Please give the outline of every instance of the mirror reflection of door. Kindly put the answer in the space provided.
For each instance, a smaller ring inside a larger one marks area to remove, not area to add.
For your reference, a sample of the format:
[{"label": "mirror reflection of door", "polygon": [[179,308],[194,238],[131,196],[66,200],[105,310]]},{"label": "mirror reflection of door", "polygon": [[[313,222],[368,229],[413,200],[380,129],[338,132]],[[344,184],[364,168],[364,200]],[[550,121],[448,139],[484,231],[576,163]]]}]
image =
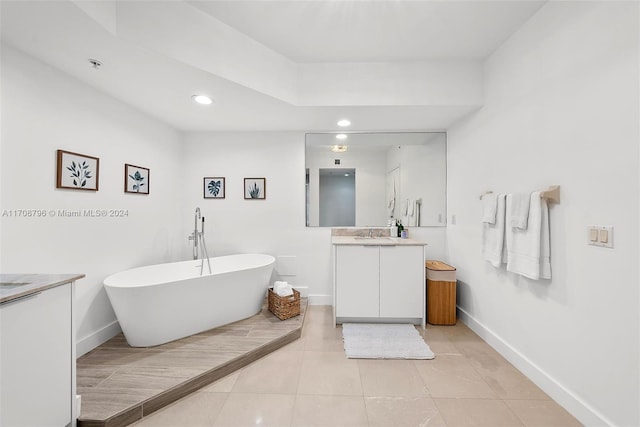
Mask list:
[{"label": "mirror reflection of door", "polygon": [[322,167],[319,171],[319,197],[320,201],[319,226],[355,226],[355,197],[356,193],[355,188],[355,169],[348,169],[336,168],[324,169]]},{"label": "mirror reflection of door", "polygon": [[394,219],[399,218],[398,214],[400,211],[399,203],[400,187],[400,168],[399,166],[387,173],[386,180],[386,191],[387,209],[388,219]]}]

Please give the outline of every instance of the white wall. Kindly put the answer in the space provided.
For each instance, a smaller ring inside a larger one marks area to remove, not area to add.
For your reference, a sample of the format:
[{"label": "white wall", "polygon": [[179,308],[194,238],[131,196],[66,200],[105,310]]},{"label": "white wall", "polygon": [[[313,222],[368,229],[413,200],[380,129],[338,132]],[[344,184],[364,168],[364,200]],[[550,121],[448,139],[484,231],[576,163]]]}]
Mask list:
[{"label": "white wall", "polygon": [[[128,217],[59,217],[49,214],[45,217],[1,217],[0,272],[5,273],[83,273],[87,276],[76,283],[78,355],[92,348],[118,330],[114,314],[102,284],[103,279],[108,275],[131,267],[174,260],[177,256],[176,239],[178,179],[181,161],[180,135],[168,127],[42,63],[3,45],[2,53],[1,210],[36,209],[50,210],[121,209],[128,211]],[[94,156],[100,159],[99,192],[76,191],[55,188],[57,148]],[[150,168],[150,194],[146,196],[123,193],[124,162]]]},{"label": "white wall", "polygon": [[[460,306],[466,322],[587,425],[639,426],[639,276],[638,271],[639,165],[638,4],[634,2],[550,2],[488,59],[485,66],[485,107],[448,131],[449,213],[457,216],[457,224],[447,228],[449,261],[458,268]],[[550,209],[552,281],[534,281],[497,269],[482,260],[479,194],[486,190],[508,193],[542,189],[552,184],[561,185],[561,202]],[[587,246],[586,226],[592,224],[615,226],[614,249]]]}]

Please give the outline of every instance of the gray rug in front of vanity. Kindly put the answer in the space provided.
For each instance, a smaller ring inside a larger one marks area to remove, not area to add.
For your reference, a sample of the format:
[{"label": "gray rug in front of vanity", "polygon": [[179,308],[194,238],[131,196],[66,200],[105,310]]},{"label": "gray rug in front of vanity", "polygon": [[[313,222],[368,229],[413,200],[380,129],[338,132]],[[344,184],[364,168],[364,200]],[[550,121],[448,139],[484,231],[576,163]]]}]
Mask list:
[{"label": "gray rug in front of vanity", "polygon": [[159,346],[147,348],[137,348],[129,347],[123,335],[118,335],[77,360],[77,393],[82,396],[82,411],[78,420],[79,427],[106,426],[126,426],[198,389],[211,383],[287,344],[300,338],[307,306],[307,298],[301,298],[301,315],[282,321],[269,312],[265,304],[261,313],[246,319]]},{"label": "gray rug in front of vanity", "polygon": [[435,355],[412,324],[372,324],[346,323],[342,325],[345,353],[348,358],[413,359],[433,359]]}]

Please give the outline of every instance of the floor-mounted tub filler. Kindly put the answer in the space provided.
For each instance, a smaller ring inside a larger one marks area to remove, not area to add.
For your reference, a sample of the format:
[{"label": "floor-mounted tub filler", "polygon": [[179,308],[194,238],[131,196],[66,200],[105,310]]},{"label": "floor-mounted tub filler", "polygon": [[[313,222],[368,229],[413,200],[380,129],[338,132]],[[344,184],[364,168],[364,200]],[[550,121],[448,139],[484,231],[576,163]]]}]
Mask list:
[{"label": "floor-mounted tub filler", "polygon": [[275,260],[273,256],[261,254],[240,254],[210,258],[212,273],[200,276],[201,260],[193,260],[140,267],[111,275],[104,280],[104,285],[118,320],[129,345],[133,347],[145,347],[158,345],[253,316],[261,310],[270,280]]}]

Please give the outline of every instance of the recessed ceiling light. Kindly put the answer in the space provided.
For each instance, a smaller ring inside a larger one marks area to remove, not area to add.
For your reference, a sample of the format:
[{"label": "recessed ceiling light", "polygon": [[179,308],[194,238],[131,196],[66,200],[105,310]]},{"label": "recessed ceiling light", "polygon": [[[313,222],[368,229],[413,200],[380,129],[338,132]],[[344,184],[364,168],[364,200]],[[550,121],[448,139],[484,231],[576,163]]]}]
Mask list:
[{"label": "recessed ceiling light", "polygon": [[340,140],[344,140],[347,139],[347,135],[345,134],[337,134],[336,137],[336,139]]},{"label": "recessed ceiling light", "polygon": [[192,95],[192,97],[193,101],[199,104],[204,105],[209,105],[213,102],[211,98],[205,95]]},{"label": "recessed ceiling light", "polygon": [[351,125],[351,122],[347,119],[342,119],[337,122],[337,125],[341,127],[347,127]]}]

